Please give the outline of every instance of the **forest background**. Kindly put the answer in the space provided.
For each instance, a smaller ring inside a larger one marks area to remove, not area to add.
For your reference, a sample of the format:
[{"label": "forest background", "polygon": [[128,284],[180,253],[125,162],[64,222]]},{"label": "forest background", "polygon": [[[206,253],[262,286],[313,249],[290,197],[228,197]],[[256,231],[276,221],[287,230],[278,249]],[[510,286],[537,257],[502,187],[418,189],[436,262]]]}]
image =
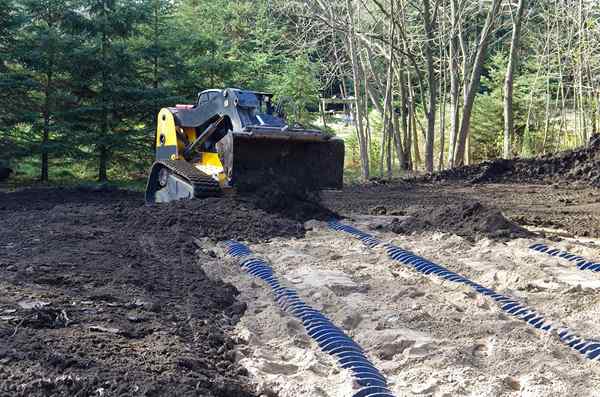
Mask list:
[{"label": "forest background", "polygon": [[[161,107],[193,102],[203,89],[233,87],[272,92],[285,106],[290,121],[317,126],[346,139],[346,174],[348,181],[382,178],[432,171],[495,158],[533,157],[583,145],[599,129],[600,3],[589,0],[251,0],[0,0],[0,161],[15,170],[15,180],[60,183],[71,181],[143,181],[153,158],[153,141],[156,115]],[[318,98],[350,98],[351,125],[343,114],[326,113],[324,126]]]}]

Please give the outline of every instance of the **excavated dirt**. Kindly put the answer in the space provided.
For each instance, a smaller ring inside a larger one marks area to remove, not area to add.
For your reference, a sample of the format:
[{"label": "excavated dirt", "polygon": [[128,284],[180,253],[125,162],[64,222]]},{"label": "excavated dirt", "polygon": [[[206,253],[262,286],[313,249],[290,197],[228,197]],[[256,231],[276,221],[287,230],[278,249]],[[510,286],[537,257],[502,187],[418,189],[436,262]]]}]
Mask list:
[{"label": "excavated dirt", "polygon": [[31,189],[10,193],[0,193],[0,361],[0,394],[13,396],[60,395],[158,395],[251,396],[254,390],[252,383],[235,361],[234,344],[228,334],[246,308],[236,300],[237,290],[232,286],[209,278],[194,261],[192,237],[209,237],[214,240],[236,238],[248,241],[265,241],[275,236],[300,238],[304,231],[301,222],[256,208],[257,198],[237,199],[224,197],[150,207],[143,205],[141,194],[109,189]]},{"label": "excavated dirt", "polygon": [[453,233],[474,241],[483,237],[503,239],[528,236],[526,228],[546,235],[563,236],[600,237],[600,194],[597,189],[600,185],[600,135],[594,135],[585,148],[529,159],[499,160],[447,170],[422,177],[388,182],[379,181],[348,187],[342,192],[328,193],[325,202],[327,206],[343,215],[367,214],[376,215],[403,216],[390,226],[390,230],[403,234],[426,231],[439,231]]},{"label": "excavated dirt", "polygon": [[[324,196],[326,205],[344,216],[350,217],[362,214],[396,216],[402,222],[403,217],[412,215],[417,220],[413,223],[408,222],[403,229],[395,229],[403,235],[416,231],[438,231],[458,234],[472,241],[483,237],[504,239],[510,235],[521,236],[522,227],[550,236],[576,236],[600,238],[600,190],[592,187],[551,184],[546,185],[534,184],[496,183],[477,184],[461,183],[417,183],[396,182],[387,184],[371,184],[348,187],[342,192],[330,192]],[[471,212],[462,210],[475,202],[481,205],[480,210],[474,216],[464,217]],[[504,219],[499,218],[498,211]]]},{"label": "excavated dirt", "polygon": [[[113,189],[28,189],[0,195],[0,396],[155,395],[252,396],[256,386],[238,363],[232,331],[243,315],[247,306],[238,300],[236,288],[203,271],[195,260],[192,238],[235,239],[264,244],[272,239],[294,241],[305,236],[304,220],[375,215],[394,218],[380,232],[393,231],[400,237],[415,233],[427,236],[433,231],[456,234],[470,241],[503,240],[529,236],[524,226],[555,235],[600,237],[600,193],[585,172],[572,184],[557,173],[555,184],[544,184],[521,177],[501,183],[471,183],[495,180],[493,174],[509,175],[502,164],[460,178],[433,183],[413,181],[379,182],[347,187],[341,192],[323,192],[321,203],[314,194],[290,192],[289,187],[271,184],[242,197],[225,196],[167,205],[145,206],[141,194]],[[579,164],[581,170],[594,161],[590,148],[565,157],[564,164]],[[554,158],[543,164],[563,164]]]},{"label": "excavated dirt", "polygon": [[473,183],[496,182],[539,183],[560,183],[579,184],[587,186],[600,186],[600,133],[591,137],[586,147],[560,153],[541,156],[531,159],[522,159],[486,161],[479,164],[449,169],[417,179],[424,182],[455,181],[469,181]]},{"label": "excavated dirt", "polygon": [[328,209],[321,205],[321,192],[308,188],[299,179],[283,175],[270,177],[269,179],[265,179],[264,175],[258,175],[255,173],[248,173],[247,178],[244,182],[237,183],[236,189],[240,195],[236,199],[251,202],[258,208],[270,213],[276,213],[290,219],[301,221],[305,221],[311,219],[326,220],[339,217],[336,213]]},{"label": "excavated dirt", "polygon": [[325,197],[325,204],[346,217],[366,214],[371,215],[396,217],[385,229],[400,234],[410,234],[414,232],[437,231],[453,233],[473,241],[484,237],[504,240],[510,238],[525,237],[531,234],[516,222],[505,216],[505,208],[501,202],[486,201],[471,192],[460,191],[460,185],[436,185],[395,182],[388,184],[374,183],[347,187],[344,192],[329,192]]},{"label": "excavated dirt", "polygon": [[403,234],[425,231],[430,229],[451,231],[458,235],[469,238],[475,238],[481,236],[493,238],[510,238],[525,237],[531,234],[528,231],[508,220],[501,211],[493,207],[485,206],[476,200],[469,199],[465,201],[438,207],[430,208],[426,206],[420,206],[414,207],[407,211],[410,217],[402,221],[394,220],[388,229],[396,233]]}]

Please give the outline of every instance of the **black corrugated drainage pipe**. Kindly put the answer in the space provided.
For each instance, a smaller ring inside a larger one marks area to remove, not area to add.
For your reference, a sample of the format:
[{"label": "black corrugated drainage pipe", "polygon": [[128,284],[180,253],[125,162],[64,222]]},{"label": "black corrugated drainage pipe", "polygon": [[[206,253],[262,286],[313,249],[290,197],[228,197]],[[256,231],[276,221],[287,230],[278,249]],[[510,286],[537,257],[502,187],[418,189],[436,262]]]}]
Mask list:
[{"label": "black corrugated drainage pipe", "polygon": [[322,351],[334,357],[342,368],[350,370],[353,380],[362,387],[351,397],[394,397],[387,385],[387,381],[381,373],[369,360],[360,346],[349,337],[320,312],[307,304],[299,297],[296,291],[281,284],[275,275],[271,266],[264,260],[253,256],[249,248],[241,243],[229,240],[225,242],[228,255],[236,259],[242,270],[255,277],[262,279],[272,290],[275,300],[282,309],[300,319],[307,333],[318,345]]},{"label": "black corrugated drainage pipe", "polygon": [[600,341],[581,338],[572,332],[569,328],[547,321],[543,315],[533,309],[519,302],[515,299],[480,285],[442,266],[429,261],[410,252],[388,243],[384,243],[371,235],[350,226],[342,224],[336,221],[331,221],[328,226],[334,230],[344,232],[357,238],[370,248],[378,246],[384,247],[388,256],[393,260],[409,266],[423,274],[428,275],[432,274],[440,278],[453,282],[467,285],[478,293],[494,300],[504,312],[547,334],[557,335],[560,341],[573,349],[588,359],[595,360],[600,360]]},{"label": "black corrugated drainage pipe", "polygon": [[531,245],[529,248],[535,251],[541,252],[551,256],[557,257],[576,263],[576,267],[580,270],[587,270],[595,272],[600,272],[600,263],[587,260],[580,256],[558,249],[550,247],[544,244],[539,243]]}]

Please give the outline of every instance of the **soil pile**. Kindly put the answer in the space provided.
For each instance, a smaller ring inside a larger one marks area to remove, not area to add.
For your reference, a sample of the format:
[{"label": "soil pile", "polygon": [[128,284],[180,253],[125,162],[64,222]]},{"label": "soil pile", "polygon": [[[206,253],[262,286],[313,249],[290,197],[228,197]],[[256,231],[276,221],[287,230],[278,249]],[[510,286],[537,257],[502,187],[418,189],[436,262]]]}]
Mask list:
[{"label": "soil pile", "polygon": [[591,137],[587,146],[580,149],[529,159],[499,160],[483,162],[479,164],[449,169],[421,178],[422,181],[450,181],[465,180],[472,183],[493,182],[545,183],[578,182],[595,186],[600,186],[600,133]]},{"label": "soil pile", "polygon": [[246,202],[251,202],[254,206],[263,210],[269,213],[275,213],[287,218],[303,222],[310,219],[327,220],[337,217],[337,214],[321,205],[321,197],[320,192],[310,188],[310,185],[303,185],[298,179],[282,176],[275,176],[269,180],[255,178],[251,178],[237,184],[236,189],[240,194],[237,199]]},{"label": "soil pile", "polygon": [[495,203],[487,203],[475,198],[468,192],[453,190],[444,185],[435,185],[399,183],[388,184],[365,184],[348,187],[342,192],[328,192],[325,196],[325,202],[329,207],[345,216],[362,215],[366,214],[389,217],[398,217],[398,220],[386,228],[397,233],[406,234],[430,230],[457,234],[470,240],[477,240],[483,237],[501,239],[525,236],[528,232],[507,218]]},{"label": "soil pile", "polygon": [[143,205],[133,209],[129,212],[122,211],[123,215],[135,230],[154,230],[158,233],[177,234],[180,241],[172,242],[176,244],[187,241],[192,237],[207,237],[215,241],[230,239],[236,239],[248,241],[264,241],[276,236],[302,237],[304,233],[302,223],[293,219],[281,217],[275,212],[267,212],[259,208],[253,199],[245,200],[240,200],[230,197],[214,197],[200,200],[183,201],[153,206],[147,206]]},{"label": "soil pile", "polygon": [[430,230],[437,231],[451,232],[470,240],[477,240],[482,237],[498,239],[504,239],[530,236],[531,233],[507,219],[499,209],[488,207],[475,200],[466,201],[432,208],[426,207],[410,207],[406,212],[409,216],[402,220],[394,220],[387,229],[396,233],[405,234]]},{"label": "soil pile", "polygon": [[152,230],[158,233],[164,233],[167,239],[174,231],[182,237],[208,237],[216,241],[226,239],[239,239],[249,241],[263,241],[275,236],[301,237],[304,233],[302,222],[311,219],[328,219],[332,216],[330,211],[320,206],[314,197],[309,198],[288,194],[285,190],[265,189],[248,195],[236,197],[232,196],[213,197],[199,200],[184,201],[148,206],[143,203],[143,194],[111,188],[94,189],[90,188],[38,188],[21,190],[11,193],[0,193],[0,211],[14,212],[47,211],[50,216],[57,213],[68,213],[70,207],[77,212],[93,215],[97,212],[109,211],[111,215],[99,216],[99,223],[126,225],[133,230],[147,231]]},{"label": "soil pile", "polygon": [[253,388],[242,369],[236,364],[234,345],[229,333],[245,310],[245,305],[237,301],[235,288],[207,275],[195,262],[192,238],[205,236],[215,240],[234,238],[252,241],[265,241],[275,236],[298,237],[303,235],[302,223],[256,208],[256,198],[239,200],[224,197],[146,207],[141,194],[109,189],[33,189],[0,194],[0,290],[4,291],[0,299],[0,391],[14,395],[164,395],[251,396]]},{"label": "soil pile", "polygon": [[48,210],[58,205],[65,204],[108,204],[128,202],[130,206],[141,204],[144,197],[139,193],[131,191],[123,190],[108,186],[90,187],[80,186],[82,187],[62,188],[30,188],[8,193],[0,191],[0,210],[15,211]]},{"label": "soil pile", "polygon": [[245,310],[245,305],[236,300],[237,291],[232,286],[207,276],[194,261],[193,238],[207,237],[213,240],[234,239],[249,241],[265,241],[275,237],[300,237],[304,235],[303,220],[330,218],[332,213],[319,205],[316,199],[270,185],[252,194],[237,197],[227,196],[150,206],[144,205],[142,194],[110,188],[40,188],[0,194],[0,289],[6,291],[0,299],[0,390],[15,395],[118,395],[122,393],[151,395],[250,396],[253,389],[242,368],[236,364],[234,345],[228,334]]}]

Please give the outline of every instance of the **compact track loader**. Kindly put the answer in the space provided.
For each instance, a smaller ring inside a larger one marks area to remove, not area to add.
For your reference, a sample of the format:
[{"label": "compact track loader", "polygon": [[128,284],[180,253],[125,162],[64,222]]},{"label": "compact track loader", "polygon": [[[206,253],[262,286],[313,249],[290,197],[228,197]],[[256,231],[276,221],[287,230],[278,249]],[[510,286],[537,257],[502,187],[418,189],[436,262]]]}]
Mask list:
[{"label": "compact track loader", "polygon": [[195,105],[180,105],[162,109],[159,113],[155,140],[156,150],[156,160],[150,171],[146,192],[146,202],[154,203],[221,195],[224,191],[253,190],[272,182],[295,184],[307,190],[342,189],[343,180],[344,145],[342,140],[315,130],[289,125],[276,113],[271,94],[230,88],[223,90],[209,90],[201,92]]}]

